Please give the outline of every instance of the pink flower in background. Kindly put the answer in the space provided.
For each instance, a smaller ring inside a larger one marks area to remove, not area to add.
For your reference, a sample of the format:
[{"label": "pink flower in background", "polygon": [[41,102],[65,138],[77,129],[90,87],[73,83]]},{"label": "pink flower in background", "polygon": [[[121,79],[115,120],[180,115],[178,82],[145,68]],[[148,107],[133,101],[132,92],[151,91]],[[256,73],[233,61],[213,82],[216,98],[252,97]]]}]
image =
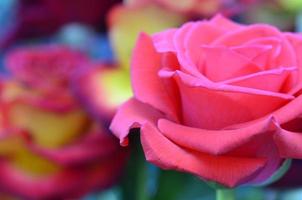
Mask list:
[{"label": "pink flower in background", "polygon": [[18,80],[27,85],[36,89],[47,89],[52,88],[54,89],[59,88],[68,89],[68,82],[72,77],[76,71],[77,71],[82,67],[87,67],[87,63],[89,62],[87,57],[81,53],[76,51],[71,51],[68,47],[53,45],[37,46],[25,48],[17,49],[10,53],[6,58],[6,66],[12,74],[14,78]]},{"label": "pink flower in background", "polygon": [[121,106],[111,124],[111,129],[120,140],[122,145],[128,145],[127,136],[132,128],[140,128],[141,140],[145,155],[147,160],[164,169],[172,169],[192,173],[203,179],[216,182],[231,187],[243,184],[259,184],[270,180],[287,158],[302,158],[302,132],[301,128],[302,98],[301,94],[302,84],[302,62],[299,56],[302,52],[302,38],[299,34],[284,33],[272,26],[264,24],[244,25],[237,24],[219,15],[208,21],[190,22],[176,29],[171,29],[149,36],[145,34],[140,35],[133,53],[131,67],[131,75],[134,97]]},{"label": "pink flower in background", "polygon": [[86,68],[92,67],[90,61],[84,55],[61,46],[38,46],[34,47],[24,47],[11,52],[6,57],[6,66],[12,72],[12,76],[2,80],[0,94],[0,121],[1,125],[0,138],[0,191],[25,198],[34,199],[54,199],[77,198],[89,192],[104,189],[115,183],[120,175],[127,157],[127,151],[122,151],[117,141],[101,123],[97,122],[90,117],[75,97],[72,90],[73,75]]}]

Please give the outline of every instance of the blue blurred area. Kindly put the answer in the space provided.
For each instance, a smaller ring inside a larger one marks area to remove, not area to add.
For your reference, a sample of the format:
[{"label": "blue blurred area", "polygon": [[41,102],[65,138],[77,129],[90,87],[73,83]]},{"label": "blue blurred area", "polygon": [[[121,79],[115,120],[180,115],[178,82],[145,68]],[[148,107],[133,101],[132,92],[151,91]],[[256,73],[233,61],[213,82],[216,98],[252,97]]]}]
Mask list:
[{"label": "blue blurred area", "polygon": [[83,198],[82,200],[119,200],[121,199],[121,195],[119,189],[119,188],[115,187],[117,188],[112,188],[108,190],[98,194],[91,194]]},{"label": "blue blurred area", "polygon": [[69,24],[65,26],[59,31],[57,35],[54,39],[54,42],[62,43],[71,47],[75,49],[83,51],[89,54],[92,58],[105,61],[106,62],[113,62],[114,60],[112,49],[110,45],[109,39],[105,33],[99,34],[93,31],[91,27],[80,24],[74,24]]},{"label": "blue blurred area", "polygon": [[1,0],[0,3],[0,23],[1,27],[0,31],[1,35],[2,33],[7,31],[8,27],[12,26],[13,23],[11,23],[15,20],[16,14],[16,8],[18,0]]},{"label": "blue blurred area", "polygon": [[[4,41],[12,32],[14,30],[16,18],[16,9],[18,1],[19,0],[0,0],[0,44],[1,45]],[[3,66],[3,55],[1,52],[0,57],[0,72],[2,72],[4,71]]]}]

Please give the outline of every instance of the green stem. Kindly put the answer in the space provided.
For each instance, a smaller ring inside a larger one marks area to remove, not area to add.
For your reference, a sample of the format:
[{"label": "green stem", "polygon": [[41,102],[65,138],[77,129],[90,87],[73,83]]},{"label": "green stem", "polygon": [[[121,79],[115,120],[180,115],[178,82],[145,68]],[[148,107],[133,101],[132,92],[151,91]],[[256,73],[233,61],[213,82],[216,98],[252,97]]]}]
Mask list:
[{"label": "green stem", "polygon": [[140,144],[140,138],[138,133],[130,136],[130,142],[131,140],[130,148],[131,154],[130,152],[130,157],[127,168],[127,173],[125,173],[125,177],[123,177],[122,186],[121,184],[122,194],[122,200],[150,200],[147,185],[148,174],[147,170],[147,166],[142,149],[142,148]]},{"label": "green stem", "polygon": [[135,189],[136,189],[136,199],[141,200],[148,200],[149,198],[149,196],[147,186],[147,167],[146,163],[144,159],[144,157],[140,157],[139,163],[137,163],[138,167],[137,181],[137,185]]},{"label": "green stem", "polygon": [[230,189],[217,189],[216,192],[216,200],[235,200],[235,195],[234,190]]}]

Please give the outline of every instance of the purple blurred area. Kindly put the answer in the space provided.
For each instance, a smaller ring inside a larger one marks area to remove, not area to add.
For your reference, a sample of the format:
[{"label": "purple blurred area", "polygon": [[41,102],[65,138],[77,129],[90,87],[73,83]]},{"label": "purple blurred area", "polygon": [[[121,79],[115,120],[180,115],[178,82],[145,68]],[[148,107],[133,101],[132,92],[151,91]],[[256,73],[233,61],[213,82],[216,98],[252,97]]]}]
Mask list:
[{"label": "purple blurred area", "polygon": [[106,22],[106,16],[111,7],[115,4],[121,2],[121,0],[20,0],[17,5],[16,19],[13,27],[9,34],[6,35],[6,38],[1,39],[2,43],[1,48],[9,46],[14,41],[20,39],[48,36],[59,30],[64,24],[76,22],[90,26],[99,31],[105,31],[106,27],[105,20]]},{"label": "purple blurred area", "polygon": [[282,189],[286,189],[301,188],[302,186],[302,181],[301,176],[298,175],[301,173],[302,165],[302,161],[300,160],[293,160],[290,168],[284,176],[278,181],[269,187],[274,188]]}]

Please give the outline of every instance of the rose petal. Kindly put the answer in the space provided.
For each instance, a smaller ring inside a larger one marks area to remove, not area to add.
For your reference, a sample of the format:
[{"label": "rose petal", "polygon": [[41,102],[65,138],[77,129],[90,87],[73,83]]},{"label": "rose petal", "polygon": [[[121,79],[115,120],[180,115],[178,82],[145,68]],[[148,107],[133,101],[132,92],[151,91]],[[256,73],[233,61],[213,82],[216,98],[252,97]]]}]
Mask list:
[{"label": "rose petal", "polygon": [[[279,46],[275,47],[277,56],[271,60],[270,67],[289,66],[296,66],[296,62],[295,53],[291,45],[284,35],[278,30],[272,26],[261,24],[257,24],[255,25],[250,25],[240,29],[225,34],[216,40],[212,45],[236,46],[246,44],[244,43],[257,44],[261,43],[255,43],[255,39],[258,42],[260,37],[263,45],[265,39],[271,40],[272,36],[273,37],[280,41]],[[268,42],[264,44],[272,44]]]},{"label": "rose petal", "polygon": [[302,95],[299,96],[291,101],[287,104],[274,112],[272,114],[276,119],[276,120],[279,124],[283,124],[288,122],[298,117],[302,114],[302,109],[301,111],[302,105]]},{"label": "rose petal", "polygon": [[215,131],[213,130],[199,129],[180,125],[164,119],[160,119],[158,123],[158,127],[160,132],[164,135],[170,140],[179,145],[189,149],[206,153],[217,155],[221,155],[233,150],[238,147],[247,143],[259,135],[266,134],[270,127],[272,122],[272,117],[265,119],[249,126],[237,129],[227,130],[219,130]]},{"label": "rose petal", "polygon": [[279,152],[280,156],[285,158],[302,159],[302,144],[301,146],[302,140],[302,133],[298,132],[294,132],[286,130],[278,126],[279,128],[277,133],[275,136],[275,140],[278,147]]},{"label": "rose petal", "polygon": [[138,40],[135,48],[133,54],[131,68],[132,85],[135,97],[139,100],[150,105],[166,114],[169,117],[173,119],[178,119],[177,101],[178,101],[177,97],[172,95],[176,89],[174,85],[169,81],[162,81],[158,75],[158,71],[161,65],[161,58],[154,48],[151,38],[147,35],[141,34]]},{"label": "rose petal", "polygon": [[237,86],[227,85],[219,83],[215,83],[208,80],[207,78],[203,77],[199,77],[197,78],[190,75],[184,73],[178,70],[174,71],[168,71],[165,69],[163,69],[159,71],[159,76],[169,78],[175,76],[180,78],[182,82],[186,84],[188,86],[194,88],[199,88],[197,87],[206,88],[212,90],[231,92],[235,92],[247,94],[261,95],[265,96],[278,97],[278,98],[290,100],[295,98],[294,96],[287,94],[280,93],[261,90],[258,89],[248,88]]},{"label": "rose petal", "polygon": [[276,36],[280,36],[281,34],[279,30],[272,26],[263,24],[255,24],[253,25],[245,26],[238,29],[236,29],[225,34],[215,40],[212,44],[213,45],[237,46],[245,43],[248,42],[253,39],[269,37]]},{"label": "rose petal", "polygon": [[286,103],[293,98],[292,96],[280,93],[276,93],[268,91],[246,88],[229,85],[219,84],[193,77],[184,73],[179,71],[173,72],[167,72],[161,71],[160,76],[175,77],[178,83],[182,100],[183,121],[185,125],[195,127],[207,129],[220,129],[235,124],[246,122],[263,116],[270,113]]},{"label": "rose petal", "polygon": [[267,117],[257,120],[250,124],[242,127],[243,128],[252,126],[256,123],[267,122],[268,119],[270,123],[270,127],[267,127],[264,134],[260,134],[256,135],[243,145],[242,145],[227,154],[233,156],[256,157],[267,158],[266,163],[262,170],[258,173],[246,180],[246,185],[253,184],[257,184],[262,183],[272,176],[277,170],[281,165],[284,160],[280,155],[277,147],[275,143],[273,138],[276,133],[277,128],[274,123],[274,118],[270,117],[268,118]]},{"label": "rose petal", "polygon": [[156,123],[158,118],[163,117],[163,114],[148,105],[138,101],[135,99],[130,99],[119,108],[111,123],[110,128],[110,129],[120,140],[121,145],[125,146],[128,145],[128,141],[127,136],[128,135],[131,128],[134,128],[139,127],[139,124],[143,124],[147,122],[149,122]]},{"label": "rose petal", "polygon": [[224,29],[224,31],[229,32],[227,31],[232,31],[238,29],[242,27],[245,27],[245,25],[239,24],[232,21],[226,18],[222,15],[220,14],[216,14],[215,16],[211,18],[210,23],[222,29]]},{"label": "rose petal", "polygon": [[230,49],[236,52],[245,57],[253,63],[262,69],[265,69],[267,65],[271,54],[273,50],[273,46],[271,45],[252,44],[250,45],[244,45],[232,47]]},{"label": "rose petal", "polygon": [[235,78],[220,82],[220,83],[225,84],[229,84],[243,87],[252,88],[269,91],[278,92],[287,92],[287,88],[285,84],[287,80],[288,76],[289,76],[298,69],[296,68],[298,67],[282,67],[273,69],[270,70],[262,71],[254,73],[248,75]]},{"label": "rose petal", "polygon": [[292,45],[297,56],[296,55],[298,70],[298,72],[295,77],[292,78],[294,83],[295,83],[295,87],[293,87],[289,93],[291,94],[295,94],[296,93],[302,89],[302,60],[300,55],[302,54],[302,36],[297,34],[294,34],[288,33],[285,35],[286,37]]},{"label": "rose petal", "polygon": [[249,158],[226,156],[213,156],[206,154],[190,151],[179,147],[170,141],[159,132],[160,131],[148,122],[141,127],[141,140],[145,154],[147,160],[152,163],[164,169],[173,169],[192,173],[204,179],[213,181],[214,180],[229,187],[233,187],[239,184],[244,179],[259,171],[265,165],[265,159],[261,158]]},{"label": "rose petal", "polygon": [[177,55],[178,60],[181,65],[181,69],[193,75],[198,76],[200,75],[200,72],[199,72],[197,67],[196,66],[192,61],[193,60],[188,59],[186,54],[183,52],[186,52],[186,44],[184,43],[186,36],[187,38],[188,33],[194,25],[196,23],[190,22],[189,23],[185,23],[181,28],[177,29],[173,38],[174,45],[176,49]]},{"label": "rose petal", "polygon": [[200,48],[201,45],[206,45],[212,43],[217,37],[221,36],[224,32],[219,27],[215,26],[214,26],[210,23],[206,21],[203,21],[199,22],[195,22],[194,24],[187,33],[184,38],[184,51],[180,52],[178,52],[179,54],[184,53],[184,57],[189,60],[192,61],[197,68],[201,68],[201,66],[198,66],[203,64],[203,61],[206,56]]},{"label": "rose petal", "polygon": [[245,57],[228,48],[219,46],[214,46],[216,47],[203,45],[201,47],[204,53],[204,57],[203,66],[201,70],[205,76],[214,81],[220,81],[232,78],[249,74],[258,72],[261,69],[250,60]]},{"label": "rose petal", "polygon": [[[283,34],[279,35],[252,39],[243,44],[247,46],[252,45],[270,45],[272,48],[270,52],[267,53],[269,53],[268,58],[266,64],[263,69],[270,69],[282,66],[297,66],[296,58],[294,49]],[[268,55],[263,55],[266,56]]]},{"label": "rose petal", "polygon": [[175,47],[173,43],[173,38],[177,29],[170,29],[157,33],[153,34],[152,37],[153,41],[156,51],[161,53],[166,52],[174,52],[176,51]]}]

